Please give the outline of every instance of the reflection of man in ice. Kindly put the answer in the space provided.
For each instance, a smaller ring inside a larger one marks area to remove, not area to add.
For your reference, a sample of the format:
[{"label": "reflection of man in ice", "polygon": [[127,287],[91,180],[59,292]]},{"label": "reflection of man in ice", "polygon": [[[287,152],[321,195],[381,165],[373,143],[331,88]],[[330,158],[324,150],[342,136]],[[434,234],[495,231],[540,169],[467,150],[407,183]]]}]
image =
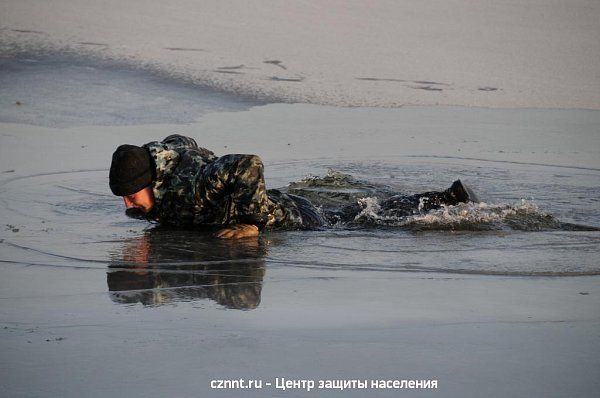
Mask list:
[{"label": "reflection of man in ice", "polygon": [[[239,238],[258,235],[260,229],[310,229],[319,228],[335,222],[346,222],[352,220],[360,210],[356,203],[349,203],[341,209],[325,212],[318,209],[308,200],[300,196],[275,190],[266,190],[263,172],[263,164],[257,155],[232,154],[217,157],[209,150],[199,147],[193,139],[179,135],[172,135],[159,142],[150,142],[141,147],[130,145],[119,146],[113,155],[110,173],[110,188],[115,195],[122,196],[129,213],[136,212],[151,220],[164,224],[179,226],[209,226],[221,228],[215,236],[226,238]],[[381,205],[381,210],[391,212],[396,216],[428,211],[441,206],[476,200],[473,195],[458,179],[448,190],[440,192],[428,192],[412,196],[398,195],[388,197]]]},{"label": "reflection of man in ice", "polygon": [[266,254],[266,243],[260,238],[256,237],[233,242],[225,240],[216,241],[193,231],[166,230],[162,228],[156,228],[137,238],[125,241],[121,251],[113,255],[107,279],[111,300],[120,303],[141,303],[145,305],[159,305],[175,301],[187,301],[208,298],[228,308],[246,310],[255,308],[259,305],[265,268],[263,259]]}]

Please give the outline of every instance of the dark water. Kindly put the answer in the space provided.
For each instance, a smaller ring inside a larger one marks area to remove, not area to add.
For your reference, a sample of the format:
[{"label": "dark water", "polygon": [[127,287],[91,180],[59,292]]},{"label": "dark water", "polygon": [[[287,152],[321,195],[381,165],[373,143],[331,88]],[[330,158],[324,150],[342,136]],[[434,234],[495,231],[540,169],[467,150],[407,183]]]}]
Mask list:
[{"label": "dark water", "polygon": [[[564,276],[600,274],[600,217],[596,210],[600,171],[552,167],[494,164],[471,160],[381,159],[376,161],[323,164],[306,161],[303,170],[321,170],[323,175],[304,177],[286,187],[291,192],[305,196],[324,207],[355,201],[363,210],[351,224],[333,226],[324,230],[266,233],[258,239],[235,242],[215,240],[207,232],[163,228],[126,217],[120,200],[107,193],[102,184],[107,170],[84,170],[33,175],[5,180],[0,192],[0,204],[6,220],[2,235],[3,261],[46,266],[107,269],[107,285],[110,298],[116,303],[141,303],[153,305],[182,300],[210,299],[227,308],[249,310],[259,306],[263,278],[268,269],[297,267],[316,270],[345,270],[381,272],[422,272],[518,276]],[[485,202],[455,205],[406,217],[388,217],[378,211],[379,200],[395,192],[412,193],[438,186],[443,189],[455,174],[469,181]],[[265,167],[276,178],[285,178],[290,168],[280,163]]]}]

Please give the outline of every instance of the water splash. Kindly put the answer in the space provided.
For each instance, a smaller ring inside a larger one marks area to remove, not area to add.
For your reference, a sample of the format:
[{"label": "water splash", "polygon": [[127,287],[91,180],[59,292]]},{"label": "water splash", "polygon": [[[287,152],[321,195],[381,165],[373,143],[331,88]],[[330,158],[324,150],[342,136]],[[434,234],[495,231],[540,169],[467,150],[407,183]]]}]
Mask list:
[{"label": "water splash", "polygon": [[437,210],[425,211],[425,197],[421,198],[413,213],[408,215],[399,215],[392,209],[387,209],[380,203],[391,196],[399,193],[392,187],[384,184],[360,180],[351,175],[330,168],[325,176],[316,176],[310,175],[299,181],[290,183],[288,192],[306,197],[326,213],[333,214],[337,209],[344,208],[354,210],[356,215],[345,222],[335,222],[335,217],[329,217],[333,228],[373,227],[396,227],[416,231],[447,231],[476,231],[499,230],[532,231],[557,230],[584,231],[595,231],[599,228],[584,225],[567,223],[558,220],[555,215],[541,209],[533,200],[523,199],[513,203],[463,203],[456,205],[445,205]]},{"label": "water splash", "polygon": [[360,199],[358,202],[362,209],[353,222],[365,226],[390,226],[407,228],[413,230],[449,230],[466,231],[489,230],[510,230],[533,231],[560,229],[565,224],[560,222],[552,215],[542,210],[532,201],[524,199],[514,204],[463,203],[453,206],[442,206],[441,208],[424,213],[417,211],[416,214],[405,217],[398,217],[387,214],[381,209],[378,198],[371,197]]},{"label": "water splash", "polygon": [[343,173],[330,168],[327,172],[325,176],[318,176],[310,174],[308,175],[298,182],[291,182],[289,188],[304,187],[332,187],[330,186],[346,187],[356,185],[360,186],[362,188],[365,184],[356,180],[352,175]]}]

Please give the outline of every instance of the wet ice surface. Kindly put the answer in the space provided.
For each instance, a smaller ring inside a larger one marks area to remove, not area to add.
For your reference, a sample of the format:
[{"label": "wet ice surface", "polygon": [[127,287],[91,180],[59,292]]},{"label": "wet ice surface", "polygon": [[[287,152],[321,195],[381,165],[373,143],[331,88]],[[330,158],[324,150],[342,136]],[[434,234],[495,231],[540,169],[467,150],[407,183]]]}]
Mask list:
[{"label": "wet ice surface", "polygon": [[[594,275],[600,273],[600,236],[598,230],[600,226],[596,194],[600,185],[600,171],[560,168],[560,180],[554,167],[540,167],[534,170],[530,167],[489,165],[482,162],[458,160],[440,162],[412,158],[395,160],[364,161],[350,164],[338,162],[317,166],[313,161],[293,162],[297,170],[321,170],[323,177],[306,177],[286,188],[291,192],[309,197],[316,203],[323,203],[323,197],[343,201],[360,201],[363,209],[352,224],[334,226],[325,230],[290,233],[270,233],[279,240],[285,235],[283,242],[271,246],[262,257],[271,263],[320,269],[362,269],[400,272],[415,271],[510,275]],[[122,243],[131,238],[142,239],[143,231],[152,237],[152,253],[150,263],[160,265],[163,251],[172,252],[172,239],[162,239],[163,234],[188,243],[189,247],[180,244],[181,255],[173,255],[167,266],[174,266],[188,254],[193,253],[191,261],[210,261],[215,255],[221,264],[228,259],[228,252],[212,246],[210,233],[195,233],[193,240],[189,238],[190,231],[164,231],[144,222],[125,218],[119,199],[106,192],[104,185],[106,170],[85,170],[34,175],[5,180],[0,199],[5,215],[4,244],[44,254],[48,260],[73,261],[102,267],[114,263],[116,252],[127,258],[130,245]],[[453,176],[460,176],[477,183],[477,190],[485,194],[485,202],[461,204],[406,217],[383,217],[377,212],[378,195],[387,195],[391,192],[418,192],[434,185],[444,189]],[[367,180],[375,167],[389,176],[402,175],[402,183],[382,185],[381,179]],[[266,170],[271,174],[285,173],[288,167],[281,163]],[[206,241],[208,246],[194,247],[196,241]],[[527,190],[536,195],[525,196]],[[125,266],[136,265],[130,261]]]},{"label": "wet ice surface", "polygon": [[131,69],[103,66],[80,60],[76,62],[56,58],[32,59],[0,60],[0,118],[3,122],[24,123],[56,127],[63,127],[87,125],[129,125],[153,123],[180,123],[191,122],[208,112],[242,110],[261,103],[261,101],[231,97],[210,89],[192,87],[188,84],[168,82],[158,75],[143,74]]},{"label": "wet ice surface", "polygon": [[[298,105],[267,105],[242,112],[206,113],[218,109],[238,110],[229,102],[199,108],[200,122],[187,125],[154,125],[135,111],[125,111],[124,127],[81,126],[82,120],[113,122],[74,101],[75,118],[56,119],[50,128],[8,123],[0,124],[0,315],[5,389],[12,395],[97,396],[217,395],[208,385],[212,378],[295,378],[440,379],[440,390],[419,392],[431,396],[489,396],[587,396],[598,388],[598,359],[600,244],[598,112],[517,110],[501,111],[457,108],[345,109]],[[110,194],[107,181],[109,155],[120,142],[143,143],[175,132],[188,133],[217,154],[251,152],[264,157],[268,188],[284,187],[317,199],[322,194],[363,199],[365,212],[355,225],[316,231],[275,232],[239,242],[218,241],[199,231],[161,228],[125,217],[121,200]],[[412,193],[447,188],[457,177],[471,186],[486,204],[461,205],[403,219],[377,219],[377,196],[391,192]],[[35,122],[47,109],[28,110],[26,100],[0,121]],[[119,74],[136,103],[152,86]],[[276,394],[275,390],[225,391],[226,396],[262,396]],[[190,105],[180,88],[173,88],[172,109]],[[165,110],[167,121],[185,122],[195,119]],[[98,100],[99,113],[112,109],[106,91]],[[65,65],[41,78],[62,80]],[[397,391],[368,391],[370,396],[395,396]],[[20,84],[15,84],[2,98],[16,98]],[[345,391],[338,396],[365,396],[364,391]],[[77,89],[75,99],[87,98],[86,89]],[[301,391],[278,392],[286,396],[305,396]]]},{"label": "wet ice surface", "polygon": [[[491,166],[479,161],[477,174],[469,175],[490,204],[452,208],[420,216],[405,224],[272,233],[244,242],[216,241],[203,232],[157,228],[124,216],[120,201],[105,190],[106,170],[70,171],[5,179],[0,196],[4,226],[2,233],[2,309],[6,348],[4,359],[12,364],[15,375],[36,380],[46,389],[67,397],[84,388],[77,378],[90,378],[96,394],[163,395],[164,385],[177,380],[177,390],[187,396],[199,390],[210,396],[209,381],[216,378],[258,378],[274,383],[274,377],[335,378],[438,378],[447,396],[462,396],[479,388],[465,383],[472,378],[488,386],[496,381],[480,368],[507,375],[515,371],[515,359],[529,376],[511,387],[496,385],[499,392],[542,396],[556,390],[585,397],[593,386],[598,365],[596,353],[598,323],[598,280],[591,276],[574,279],[563,276],[599,274],[600,234],[591,227],[600,225],[594,201],[598,173],[561,168],[563,185],[549,183],[558,171],[541,167],[533,171],[517,166]],[[402,188],[412,192],[450,182],[450,176],[467,174],[474,164],[469,161],[440,162],[415,158],[360,163],[296,161],[292,173],[326,174],[329,167],[367,179],[370,167],[403,174]],[[143,385],[114,383],[128,366],[145,381]],[[491,209],[530,212],[516,217],[517,227]],[[291,169],[282,162],[266,169],[276,177],[287,178]],[[547,221],[547,216],[582,227],[576,231]],[[145,363],[170,364],[168,369],[145,371]],[[521,200],[530,185],[540,198]],[[260,391],[240,392],[237,396],[263,396]],[[108,370],[98,364],[115,361]],[[13,377],[12,392],[20,379]],[[373,395],[394,395],[388,390]],[[564,277],[544,279],[548,274]],[[505,179],[494,178],[501,171]]]}]

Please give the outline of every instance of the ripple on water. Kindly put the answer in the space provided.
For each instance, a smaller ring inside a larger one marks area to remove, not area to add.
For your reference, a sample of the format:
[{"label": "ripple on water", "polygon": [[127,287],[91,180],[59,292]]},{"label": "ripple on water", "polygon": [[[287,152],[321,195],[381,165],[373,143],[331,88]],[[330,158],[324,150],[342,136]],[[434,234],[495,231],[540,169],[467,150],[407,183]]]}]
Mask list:
[{"label": "ripple on water", "polygon": [[[125,268],[135,266],[137,245],[151,237],[152,255],[144,260],[159,268],[178,268],[180,273],[195,272],[198,264],[216,264],[220,267],[230,267],[249,258],[259,258],[271,267],[306,267],[320,269],[371,270],[385,272],[429,272],[547,276],[600,274],[600,236],[596,197],[600,179],[600,172],[561,168],[559,179],[552,167],[490,164],[472,160],[423,160],[399,158],[357,162],[316,163],[312,161],[296,161],[294,170],[312,170],[324,177],[309,176],[290,185],[290,191],[308,195],[327,195],[341,201],[354,200],[363,203],[363,211],[352,226],[321,231],[299,231],[267,234],[268,248],[259,255],[244,252],[231,255],[231,249],[215,248],[214,242],[208,235],[192,231],[168,231],[124,216],[121,201],[104,187],[106,170],[81,170],[15,177],[5,180],[0,191],[0,211],[7,227],[1,231],[3,250],[3,261],[21,262],[26,249],[30,263],[58,266],[110,265]],[[485,203],[452,206],[403,218],[388,218],[376,212],[377,200],[399,191],[409,193],[446,187],[453,179],[464,176],[484,199]],[[267,171],[275,180],[288,178],[289,168],[283,164],[267,165]],[[331,166],[337,170],[326,173]]]}]

